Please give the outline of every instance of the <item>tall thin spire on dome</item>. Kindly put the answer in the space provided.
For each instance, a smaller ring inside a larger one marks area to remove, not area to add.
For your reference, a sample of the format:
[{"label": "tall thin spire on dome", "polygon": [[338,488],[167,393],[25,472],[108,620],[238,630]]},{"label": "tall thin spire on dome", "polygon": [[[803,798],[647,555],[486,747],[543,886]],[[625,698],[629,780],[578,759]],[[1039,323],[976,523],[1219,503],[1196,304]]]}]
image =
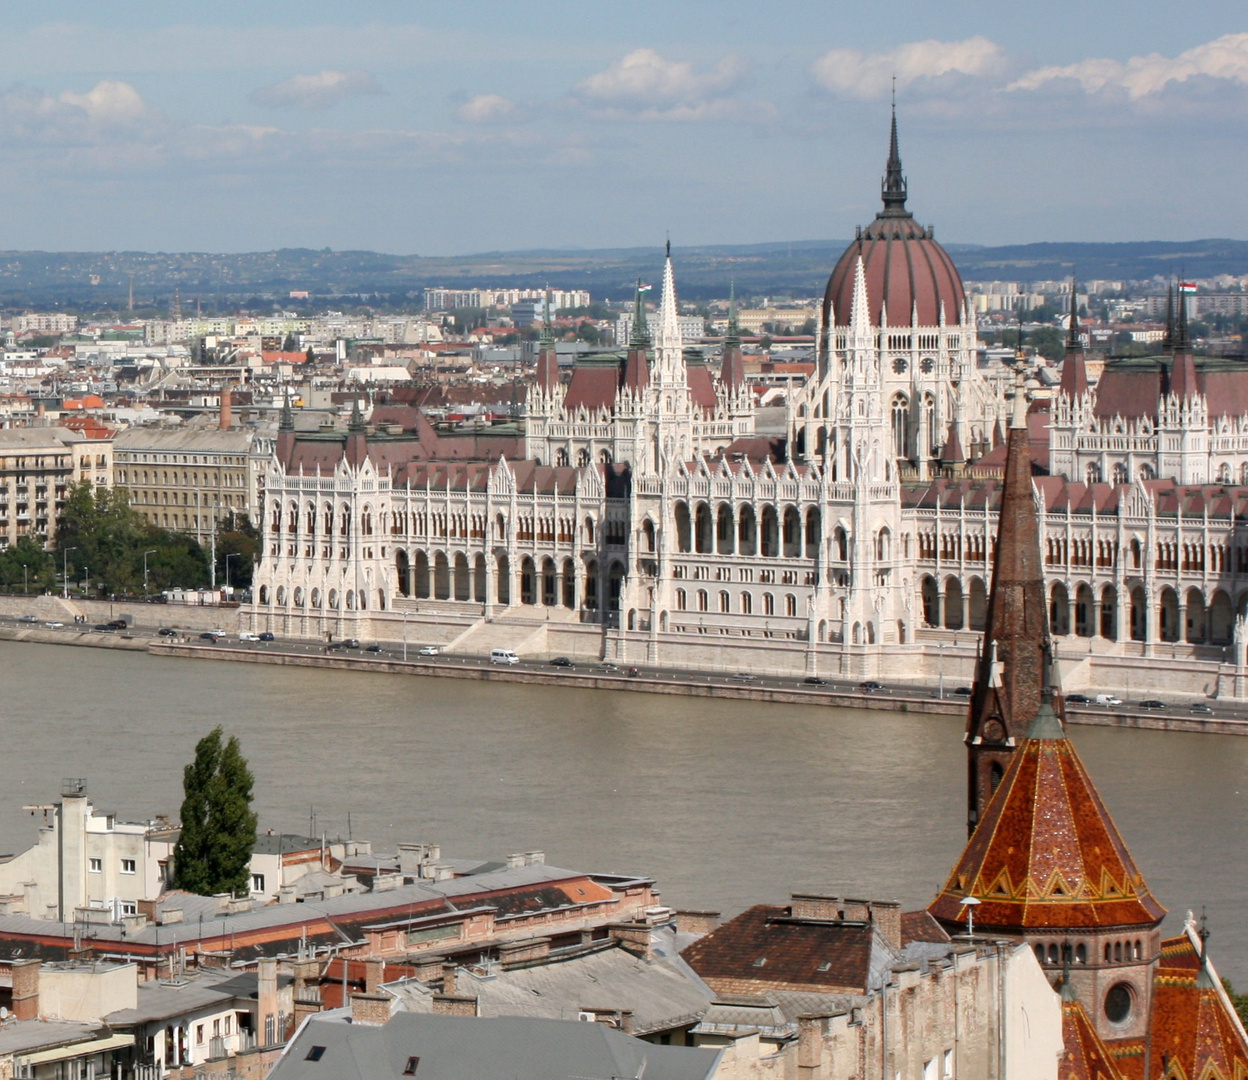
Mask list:
[{"label": "tall thin spire on dome", "polygon": [[884,214],[896,216],[909,216],[905,206],[907,198],[907,182],[902,170],[898,139],[894,80],[889,153],[881,194],[884,205]]}]

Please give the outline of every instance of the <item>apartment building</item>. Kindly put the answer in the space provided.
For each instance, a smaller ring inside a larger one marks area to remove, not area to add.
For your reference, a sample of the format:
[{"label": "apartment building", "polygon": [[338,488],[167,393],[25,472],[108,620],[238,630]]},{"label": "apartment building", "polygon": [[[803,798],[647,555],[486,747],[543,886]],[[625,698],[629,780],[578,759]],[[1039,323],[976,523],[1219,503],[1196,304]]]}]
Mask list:
[{"label": "apartment building", "polygon": [[219,524],[228,525],[245,515],[255,520],[260,491],[260,476],[271,452],[272,440],[254,429],[192,430],[142,426],[121,433],[114,442],[114,481],[130,491],[130,505],[154,525],[193,534],[203,542]]}]

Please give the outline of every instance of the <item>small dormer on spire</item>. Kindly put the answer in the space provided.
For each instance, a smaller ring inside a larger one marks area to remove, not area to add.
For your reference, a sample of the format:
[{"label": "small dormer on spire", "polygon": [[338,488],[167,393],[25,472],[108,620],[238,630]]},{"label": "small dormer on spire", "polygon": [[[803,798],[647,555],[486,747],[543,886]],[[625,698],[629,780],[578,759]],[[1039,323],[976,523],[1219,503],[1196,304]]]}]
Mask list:
[{"label": "small dormer on spire", "polygon": [[895,88],[892,109],[889,155],[881,190],[881,195],[884,207],[883,216],[911,216],[905,207],[907,196],[907,182],[902,169],[899,148],[896,113]]}]

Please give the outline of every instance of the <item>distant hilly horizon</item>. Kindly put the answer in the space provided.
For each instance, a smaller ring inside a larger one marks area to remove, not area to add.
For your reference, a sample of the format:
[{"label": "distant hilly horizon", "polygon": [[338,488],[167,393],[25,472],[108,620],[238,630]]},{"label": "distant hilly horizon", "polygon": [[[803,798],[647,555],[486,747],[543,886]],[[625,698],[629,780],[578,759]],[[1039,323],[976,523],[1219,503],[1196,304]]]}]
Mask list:
[{"label": "distant hilly horizon", "polygon": [[[367,251],[298,248],[231,254],[196,252],[0,252],[0,303],[10,306],[124,307],[133,276],[136,307],[169,305],[176,292],[184,305],[199,304],[210,310],[288,302],[290,292],[308,292],[315,299],[353,298],[385,307],[409,306],[425,287],[587,288],[595,300],[624,298],[640,277],[651,281],[662,271],[662,246],[497,251],[457,256],[397,255]],[[1205,277],[1248,274],[1248,241],[1217,238],[1185,241],[1055,242],[994,246],[942,241],[966,280],[1013,280],[1021,283],[1077,275],[1079,279],[1144,280],[1160,276]],[[678,290],[687,300],[724,297],[732,284],[741,296],[780,295],[810,296],[820,294],[835,263],[852,239],[674,246]]]}]

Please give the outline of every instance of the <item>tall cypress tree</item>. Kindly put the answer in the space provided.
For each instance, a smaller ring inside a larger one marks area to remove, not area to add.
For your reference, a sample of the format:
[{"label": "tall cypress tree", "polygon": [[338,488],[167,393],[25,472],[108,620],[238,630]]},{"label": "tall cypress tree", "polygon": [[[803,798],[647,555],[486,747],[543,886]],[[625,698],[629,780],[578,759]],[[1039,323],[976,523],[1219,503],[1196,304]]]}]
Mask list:
[{"label": "tall cypress tree", "polygon": [[197,743],[194,761],[184,768],[184,799],[181,811],[181,834],[175,850],[174,887],[204,896],[226,892],[245,895],[250,890],[249,863],[255,842],[257,818],[251,807],[254,779],[234,735],[225,740],[220,725]]}]

